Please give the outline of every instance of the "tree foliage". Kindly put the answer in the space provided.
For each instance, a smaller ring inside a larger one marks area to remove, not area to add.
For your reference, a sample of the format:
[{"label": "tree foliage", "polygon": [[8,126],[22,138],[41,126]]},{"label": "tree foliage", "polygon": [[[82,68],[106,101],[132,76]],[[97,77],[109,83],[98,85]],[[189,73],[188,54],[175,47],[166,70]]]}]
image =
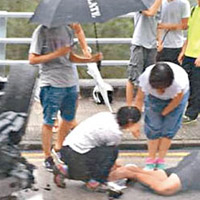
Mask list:
[{"label": "tree foliage", "polygon": [[[105,23],[97,23],[98,38],[104,38],[111,37],[109,38],[117,37],[121,38],[126,37],[130,38],[132,35],[134,27],[133,28],[133,23],[132,19],[124,18],[126,19],[117,19],[111,20]],[[7,21],[7,37],[27,37],[27,38],[31,37],[32,33],[36,26],[35,24],[30,24],[28,19],[10,19],[10,17]],[[2,11],[15,12],[34,12],[35,9],[39,2],[39,0],[0,0],[0,7]],[[104,59],[109,60],[125,60],[129,59],[129,53],[130,55],[129,47],[130,45],[123,44],[119,45],[113,44],[107,45],[100,45],[100,51],[102,51],[104,55]],[[14,60],[15,59],[27,59],[28,53],[29,45],[21,45],[11,44],[7,46],[6,58]],[[102,73],[104,77],[117,77],[115,78],[125,77],[125,67],[118,67],[114,68],[117,73],[113,73],[113,67],[102,67]],[[85,32],[86,37],[91,38],[96,38],[93,24],[82,24],[83,28]],[[88,77],[84,69],[78,69],[82,77]],[[191,5],[195,4],[196,0],[190,0]],[[97,46],[91,45],[94,52]]]}]

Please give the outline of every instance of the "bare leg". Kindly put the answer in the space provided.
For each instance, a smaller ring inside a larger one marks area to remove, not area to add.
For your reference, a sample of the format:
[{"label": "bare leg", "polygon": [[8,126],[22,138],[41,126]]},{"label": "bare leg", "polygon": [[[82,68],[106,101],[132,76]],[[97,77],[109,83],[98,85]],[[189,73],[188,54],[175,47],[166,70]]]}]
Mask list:
[{"label": "bare leg", "polygon": [[158,152],[159,152],[159,158],[163,159],[166,155],[169,148],[170,148],[171,144],[171,139],[164,137],[165,138],[161,138],[160,141]]},{"label": "bare leg", "polygon": [[43,124],[42,129],[42,144],[45,157],[45,158],[49,158],[47,157],[51,156],[51,147],[52,131],[52,127],[49,125],[47,125]]},{"label": "bare leg", "polygon": [[76,120],[75,119],[71,121],[67,121],[62,119],[59,125],[58,133],[57,138],[57,140],[55,144],[55,148],[56,150],[60,150],[62,146],[62,144],[67,134],[69,133],[70,129],[74,128],[77,124]]},{"label": "bare leg", "polygon": [[126,102],[128,106],[131,106],[133,104],[134,90],[134,86],[132,82],[130,81],[128,81],[126,85]]},{"label": "bare leg", "polygon": [[111,171],[110,175],[109,176],[109,180],[112,181],[119,179],[126,178],[132,179],[136,179],[136,174],[143,174],[157,178],[159,180],[165,180],[167,177],[166,173],[162,170],[150,171],[143,170],[142,168],[131,166],[122,166],[124,167],[120,167],[115,170]]},{"label": "bare leg", "polygon": [[156,158],[156,154],[158,150],[160,139],[156,139],[154,140],[148,140],[148,152],[149,158],[155,159]]},{"label": "bare leg", "polygon": [[181,186],[181,183],[179,177],[175,174],[170,175],[170,177],[167,177],[166,173],[162,170],[152,171],[146,171],[142,169],[135,167],[130,167],[132,166],[128,167],[123,167],[119,168],[114,171],[110,173],[109,178],[110,182],[111,181],[119,179],[126,178],[138,181],[154,190],[156,192],[162,195],[171,195],[175,193],[180,190]]}]

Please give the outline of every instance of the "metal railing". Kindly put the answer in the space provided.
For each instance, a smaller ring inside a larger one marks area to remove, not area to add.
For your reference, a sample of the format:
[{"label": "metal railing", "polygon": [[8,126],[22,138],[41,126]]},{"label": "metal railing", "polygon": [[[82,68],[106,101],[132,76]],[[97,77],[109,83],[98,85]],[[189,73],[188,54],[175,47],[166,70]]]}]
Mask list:
[{"label": "metal railing", "polygon": [[[6,36],[7,22],[7,18],[28,18],[28,19],[34,14],[31,12],[14,12],[0,11],[0,66],[11,65],[27,64],[29,60],[6,60],[6,44],[30,44],[31,42],[31,38],[7,38]],[[90,44],[95,44],[97,40],[99,44],[130,44],[131,42],[131,38],[97,38],[99,39],[93,38],[86,38],[87,43]],[[129,61],[127,60],[103,60],[102,62],[102,66],[120,66],[127,65]],[[121,18],[126,18],[133,17],[133,13],[129,13],[129,14],[122,16],[118,17]],[[78,64],[76,65],[82,66],[86,65],[84,64]]]}]

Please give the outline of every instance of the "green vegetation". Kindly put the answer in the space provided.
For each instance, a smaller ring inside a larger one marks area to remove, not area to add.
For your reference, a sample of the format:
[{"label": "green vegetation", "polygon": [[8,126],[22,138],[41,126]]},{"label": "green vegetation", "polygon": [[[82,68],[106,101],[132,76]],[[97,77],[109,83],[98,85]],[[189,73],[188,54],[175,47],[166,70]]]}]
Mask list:
[{"label": "green vegetation", "polygon": [[[121,38],[125,37],[130,38],[133,32],[133,23],[132,19],[126,19],[119,19],[111,20],[105,23],[101,24],[97,24],[98,36],[100,38],[113,37],[117,37]],[[7,37],[27,37],[27,38],[31,37],[32,33],[36,26],[35,24],[31,24],[27,19],[14,19],[8,19]],[[0,0],[0,7],[2,11],[17,12],[33,12],[38,4],[39,0]],[[105,60],[129,60],[129,45],[118,45],[114,44],[112,45],[100,45],[100,51],[103,52]],[[28,53],[29,45],[11,45],[7,45],[6,59],[10,59],[15,60],[19,59],[20,60],[27,59]],[[120,67],[107,67],[102,67],[101,73],[103,77],[110,78],[126,78],[126,66]],[[91,38],[95,38],[94,28],[92,24],[85,24],[82,25],[85,32],[86,37]],[[80,67],[79,72],[81,78],[89,78],[86,72],[86,68]],[[96,45],[90,45],[95,53]],[[197,0],[190,0],[192,6]]]}]

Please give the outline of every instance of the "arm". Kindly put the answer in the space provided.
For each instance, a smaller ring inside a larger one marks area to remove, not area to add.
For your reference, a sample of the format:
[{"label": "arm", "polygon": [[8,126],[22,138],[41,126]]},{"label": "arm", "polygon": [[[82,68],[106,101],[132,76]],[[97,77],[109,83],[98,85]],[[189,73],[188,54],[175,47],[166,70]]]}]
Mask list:
[{"label": "arm", "polygon": [[180,103],[184,95],[184,93],[183,92],[179,93],[173,100],[172,98],[171,102],[163,109],[162,114],[164,116],[166,116],[168,114],[177,107]]},{"label": "arm", "polygon": [[157,51],[160,52],[163,50],[163,42],[161,38],[162,38],[162,34],[163,30],[157,28]]},{"label": "arm", "polygon": [[144,93],[139,86],[138,91],[135,99],[134,106],[136,106],[141,112],[142,110],[142,106],[143,108],[145,94]]},{"label": "arm", "polygon": [[156,177],[149,174],[141,173],[136,173],[135,175],[135,179],[139,182],[140,182],[146,185],[157,193],[161,195],[167,196],[172,195],[179,191],[181,188],[181,183],[179,178],[176,174],[172,174],[167,178],[164,180],[160,180]]},{"label": "arm", "polygon": [[126,102],[128,106],[132,106],[133,101],[134,85],[133,84],[129,79],[126,85]]},{"label": "arm", "polygon": [[178,61],[181,65],[185,54],[185,53],[187,46],[188,40],[186,40],[179,55],[178,57]]},{"label": "arm", "polygon": [[158,27],[159,29],[163,29],[172,31],[177,30],[186,30],[188,27],[188,18],[183,18],[179,24],[164,23],[159,24]]},{"label": "arm", "polygon": [[70,54],[70,61],[78,63],[82,63],[95,62],[99,61],[103,59],[103,57],[102,53],[99,53],[91,55],[91,56],[90,58],[86,57],[80,56],[72,52]]},{"label": "arm", "polygon": [[56,58],[64,55],[70,52],[72,49],[73,48],[67,46],[65,47],[59,48],[59,49],[55,51],[44,55],[40,55],[32,53],[29,54],[29,63],[31,64],[35,64],[44,63],[52,60]]},{"label": "arm", "polygon": [[90,52],[89,52],[87,43],[85,39],[85,35],[83,30],[80,24],[71,24],[71,27],[74,29],[76,37],[78,38],[82,51],[85,57],[86,57],[90,58],[91,56]]},{"label": "arm", "polygon": [[196,67],[200,67],[200,54],[196,59],[194,65],[195,63]]},{"label": "arm", "polygon": [[162,3],[162,0],[155,0],[152,6],[147,10],[142,11],[142,15],[143,14],[146,16],[154,16],[160,7]]}]

